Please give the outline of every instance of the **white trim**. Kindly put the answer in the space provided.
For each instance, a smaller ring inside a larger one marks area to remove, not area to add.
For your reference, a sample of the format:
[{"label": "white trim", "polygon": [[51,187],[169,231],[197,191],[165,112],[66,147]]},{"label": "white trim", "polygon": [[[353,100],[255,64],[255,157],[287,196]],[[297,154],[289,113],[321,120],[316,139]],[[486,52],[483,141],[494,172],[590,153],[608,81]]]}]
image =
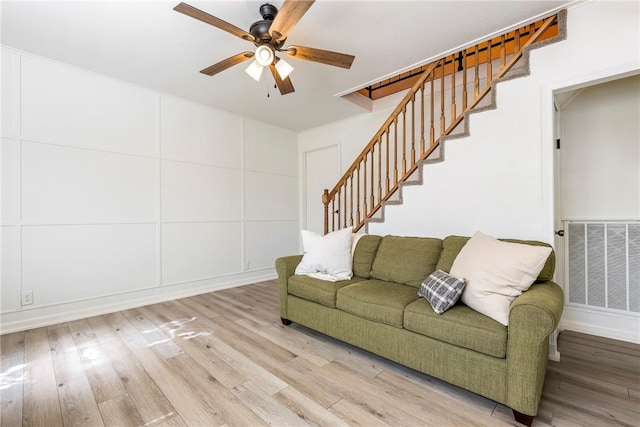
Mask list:
[{"label": "white trim", "polygon": [[246,204],[247,191],[246,186],[246,178],[247,170],[245,169],[246,161],[246,151],[245,130],[245,124],[246,120],[242,118],[239,125],[240,141],[240,209],[241,225],[240,230],[241,252],[239,271],[244,271],[249,270],[250,264],[250,260],[247,259],[247,234],[246,229],[247,225]]},{"label": "white trim", "polygon": [[262,272],[248,273],[196,282],[191,282],[187,285],[164,286],[160,288],[153,287],[148,289],[120,294],[94,298],[44,307],[38,307],[27,310],[21,310],[0,314],[1,334],[16,332],[100,315],[196,295],[273,279],[277,277],[273,268]]},{"label": "white trim", "polygon": [[629,312],[631,306],[630,277],[630,270],[629,272],[630,267],[629,250],[630,250],[629,243],[629,222],[625,226],[625,267],[626,265],[625,272],[625,292],[626,290],[625,296],[627,304],[626,305],[626,311]]},{"label": "white trim", "polygon": [[337,150],[338,159],[337,159],[341,171],[343,170],[341,162],[341,150],[340,143],[335,143],[326,145],[301,152],[302,172],[301,204],[302,210],[301,208],[302,219],[301,224],[303,229],[307,229],[307,197],[306,191],[307,185],[307,154],[313,153],[329,149],[335,147]]},{"label": "white trim", "polygon": [[553,332],[549,337],[549,360],[556,361],[554,362],[559,362],[560,360],[560,353],[557,348],[557,339],[560,331],[561,330],[557,329],[553,331]]},{"label": "white trim", "polygon": [[599,310],[595,308],[582,306],[566,305],[564,311],[560,324],[560,330],[569,330],[624,341],[640,344],[640,315],[636,315],[623,312],[615,312]]},{"label": "white trim", "polygon": [[161,157],[162,145],[161,135],[162,135],[161,129],[162,107],[161,109],[162,100],[161,95],[156,94],[156,103],[155,107],[156,119],[156,124],[155,128],[156,134],[156,156],[155,160],[156,172],[156,208],[155,217],[156,239],[156,287],[162,287],[162,233],[163,229],[162,216],[162,161]]}]

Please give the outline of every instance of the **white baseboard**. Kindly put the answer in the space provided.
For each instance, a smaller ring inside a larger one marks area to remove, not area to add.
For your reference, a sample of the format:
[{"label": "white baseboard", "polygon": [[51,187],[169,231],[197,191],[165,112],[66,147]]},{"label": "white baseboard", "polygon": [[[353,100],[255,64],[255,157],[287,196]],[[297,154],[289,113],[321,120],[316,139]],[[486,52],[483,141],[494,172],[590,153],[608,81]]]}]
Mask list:
[{"label": "white baseboard", "polygon": [[549,360],[556,361],[554,362],[559,362],[560,360],[560,354],[558,350],[557,349],[557,339],[559,334],[559,330],[557,328],[549,337]]},{"label": "white baseboard", "polygon": [[579,307],[577,306],[565,305],[564,312],[560,324],[560,329],[573,331],[608,338],[640,344],[640,315],[624,312],[615,312],[583,306]]},{"label": "white baseboard", "polygon": [[0,334],[4,334],[57,324],[143,306],[244,285],[277,278],[275,269],[263,270],[175,285],[159,287],[121,294],[43,307],[39,307],[0,314]]}]

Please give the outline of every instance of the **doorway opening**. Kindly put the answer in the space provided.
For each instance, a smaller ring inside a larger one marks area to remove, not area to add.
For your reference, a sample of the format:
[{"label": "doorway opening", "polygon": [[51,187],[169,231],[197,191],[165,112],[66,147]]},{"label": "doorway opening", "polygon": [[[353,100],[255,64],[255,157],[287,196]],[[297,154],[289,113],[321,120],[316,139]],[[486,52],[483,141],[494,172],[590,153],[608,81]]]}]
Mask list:
[{"label": "doorway opening", "polygon": [[556,210],[555,214],[557,265],[556,279],[564,289],[566,297],[562,325],[565,329],[634,342],[640,342],[640,128],[638,121],[640,114],[640,74],[554,92],[556,151],[555,164]]}]

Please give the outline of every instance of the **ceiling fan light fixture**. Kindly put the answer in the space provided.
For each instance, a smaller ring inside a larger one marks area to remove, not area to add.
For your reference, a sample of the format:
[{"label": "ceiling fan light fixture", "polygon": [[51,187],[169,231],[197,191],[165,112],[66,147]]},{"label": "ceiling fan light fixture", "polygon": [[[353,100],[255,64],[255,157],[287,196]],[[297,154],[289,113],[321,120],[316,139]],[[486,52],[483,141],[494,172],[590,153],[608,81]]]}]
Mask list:
[{"label": "ceiling fan light fixture", "polygon": [[259,45],[255,52],[255,59],[257,63],[264,67],[264,66],[268,66],[272,64],[275,56],[273,50],[267,45]]},{"label": "ceiling fan light fixture", "polygon": [[247,74],[257,81],[259,81],[264,67],[257,62],[257,60],[255,60],[251,62],[251,63],[245,70]]},{"label": "ceiling fan light fixture", "polygon": [[275,67],[281,79],[283,79],[283,80],[289,76],[294,69],[291,65],[281,58],[279,58],[275,65]]}]

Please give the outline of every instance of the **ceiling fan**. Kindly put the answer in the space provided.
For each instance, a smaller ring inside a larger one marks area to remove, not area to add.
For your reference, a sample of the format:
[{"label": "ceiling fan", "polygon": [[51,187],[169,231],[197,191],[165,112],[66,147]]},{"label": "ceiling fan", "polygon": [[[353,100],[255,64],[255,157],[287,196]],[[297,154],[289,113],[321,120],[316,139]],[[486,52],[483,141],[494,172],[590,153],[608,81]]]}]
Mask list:
[{"label": "ceiling fan", "polygon": [[287,34],[296,24],[316,0],[285,0],[279,12],[276,7],[268,3],[261,5],[259,10],[263,19],[253,23],[247,32],[225,21],[187,4],[182,2],[177,5],[174,10],[181,13],[209,24],[252,43],[256,46],[256,50],[242,52],[203,69],[201,73],[212,76],[233,66],[256,57],[245,71],[258,81],[264,67],[269,68],[282,95],[294,92],[293,84],[288,76],[294,68],[282,59],[276,56],[276,52],[283,53],[293,58],[321,63],[339,67],[349,69],[356,56],[336,52],[295,45],[284,47]]}]

